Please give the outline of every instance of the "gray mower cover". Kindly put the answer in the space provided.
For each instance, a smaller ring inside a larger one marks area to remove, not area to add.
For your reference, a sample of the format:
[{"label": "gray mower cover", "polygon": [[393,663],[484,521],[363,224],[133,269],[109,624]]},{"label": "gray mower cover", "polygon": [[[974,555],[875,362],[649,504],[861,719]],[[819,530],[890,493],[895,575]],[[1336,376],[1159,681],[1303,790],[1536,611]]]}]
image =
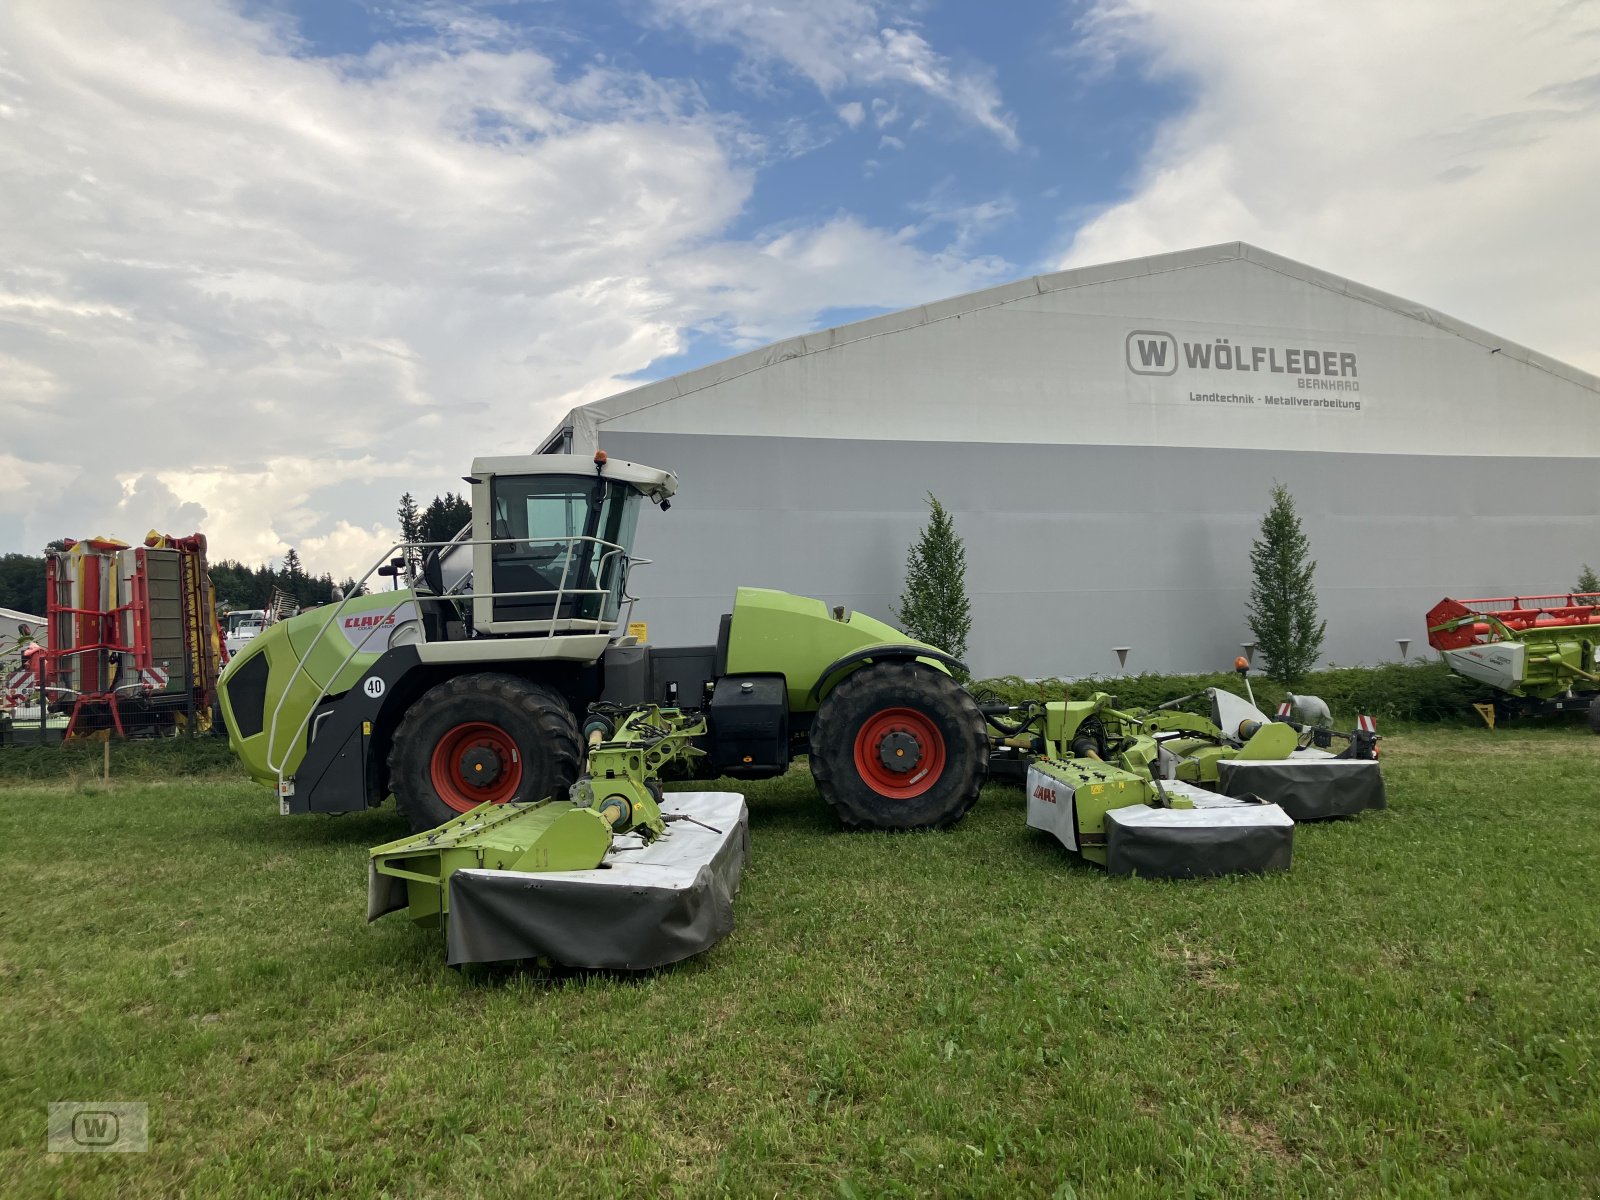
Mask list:
[{"label": "gray mower cover", "polygon": [[[1282,808],[1295,821],[1335,818],[1386,807],[1386,792],[1378,760],[1347,759],[1315,747],[1298,748],[1288,760],[1225,760],[1218,763],[1218,789],[1223,795],[1237,797],[1255,795]],[[1215,687],[1209,690],[1212,701],[1212,720],[1227,735],[1232,736],[1244,721],[1267,722],[1272,719],[1243,699]]]},{"label": "gray mower cover", "polygon": [[1230,874],[1287,871],[1291,865],[1294,821],[1276,804],[1251,802],[1223,796],[1178,781],[1162,785],[1169,796],[1191,799],[1194,809],[1173,809],[1134,805],[1105,812],[1108,874],[1161,878],[1199,878]]},{"label": "gray mower cover", "polygon": [[[728,792],[694,793],[667,793],[660,807],[669,820],[666,835],[646,846],[636,835],[615,838],[601,869],[565,872],[525,872],[462,868],[449,877],[450,901],[446,925],[446,961],[450,966],[532,959],[568,967],[635,971],[659,968],[703,952],[729,934],[734,926],[733,902],[750,849],[747,812],[742,794]],[[405,905],[404,882],[369,870],[369,919]],[[684,814],[694,821],[672,819]]]}]

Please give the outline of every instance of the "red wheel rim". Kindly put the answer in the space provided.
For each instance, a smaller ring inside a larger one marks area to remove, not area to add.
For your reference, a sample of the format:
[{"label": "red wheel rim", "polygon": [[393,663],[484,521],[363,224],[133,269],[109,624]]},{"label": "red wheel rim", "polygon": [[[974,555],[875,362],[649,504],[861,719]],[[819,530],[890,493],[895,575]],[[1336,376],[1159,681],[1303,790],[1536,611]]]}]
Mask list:
[{"label": "red wheel rim", "polygon": [[909,799],[926,793],[943,774],[946,754],[944,740],[938,728],[925,714],[909,708],[897,707],[882,710],[868,718],[857,734],[854,749],[856,769],[865,783],[881,796],[894,799]]},{"label": "red wheel rim", "polygon": [[485,722],[466,722],[452,728],[436,744],[430,760],[430,776],[435,792],[446,805],[458,812],[465,812],[484,803],[504,803],[516,794],[523,778],[523,762],[512,737],[498,726]]}]

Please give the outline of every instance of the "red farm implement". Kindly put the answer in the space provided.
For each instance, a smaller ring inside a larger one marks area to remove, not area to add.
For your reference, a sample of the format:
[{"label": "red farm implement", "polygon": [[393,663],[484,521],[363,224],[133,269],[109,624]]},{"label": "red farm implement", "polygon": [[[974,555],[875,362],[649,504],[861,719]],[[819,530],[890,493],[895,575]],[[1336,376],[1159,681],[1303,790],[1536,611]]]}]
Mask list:
[{"label": "red farm implement", "polygon": [[1479,706],[1480,712],[1513,715],[1586,710],[1595,731],[1600,733],[1600,593],[1567,593],[1550,595],[1493,597],[1467,600],[1443,599],[1427,615],[1429,642],[1456,673],[1495,689],[1493,700]]},{"label": "red farm implement", "polygon": [[108,728],[125,737],[133,733],[158,733],[183,725],[201,730],[210,726],[218,676],[227,658],[217,624],[214,595],[207,571],[205,538],[199,534],[177,539],[152,532],[141,546],[130,546],[112,539],[62,540],[47,547],[47,645],[27,686],[37,694],[41,690],[50,711],[69,714],[66,737]]}]

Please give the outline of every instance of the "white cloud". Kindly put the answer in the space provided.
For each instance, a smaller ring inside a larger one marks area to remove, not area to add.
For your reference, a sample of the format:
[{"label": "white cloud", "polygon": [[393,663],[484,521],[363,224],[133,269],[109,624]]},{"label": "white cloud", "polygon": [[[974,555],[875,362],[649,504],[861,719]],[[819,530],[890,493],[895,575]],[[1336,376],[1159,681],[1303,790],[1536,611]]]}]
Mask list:
[{"label": "white cloud", "polygon": [[[40,497],[54,496],[74,478],[75,473],[72,467],[57,463],[27,461],[13,454],[0,452],[0,503],[13,510],[24,510],[34,505]],[[0,547],[1,552],[13,547]]]},{"label": "white cloud", "polygon": [[[208,513],[200,504],[180,496],[159,479],[146,474],[118,477],[123,493],[118,503],[119,527],[129,527],[129,535],[139,541],[146,532],[170,533],[187,532],[203,528]],[[144,529],[132,529],[131,525],[142,525]]]},{"label": "white cloud", "polygon": [[[698,325],[747,347],[798,331],[819,311],[845,303],[855,306],[892,308],[904,306],[908,297],[941,297],[959,294],[991,284],[1015,273],[1010,264],[996,257],[970,258],[956,249],[933,255],[918,249],[912,240],[922,230],[909,226],[888,237],[851,216],[839,216],[818,227],[804,226],[773,232],[754,244],[723,244],[684,258],[680,263],[686,295],[698,288],[703,318]],[[852,280],[851,300],[842,303],[837,281],[843,274]]]},{"label": "white cloud", "polygon": [[1397,5],[1389,0],[1351,0],[1339,5],[1260,5],[1239,0],[1100,0],[1084,22],[1091,54],[1140,60],[1153,75],[1193,88],[1193,104],[1161,128],[1130,196],[1079,228],[1063,265],[1099,262],[1238,238],[1418,300],[1593,371],[1600,371],[1592,314],[1600,310],[1600,240],[1594,233],[1593,198],[1600,193],[1600,74],[1600,8],[1551,0],[1438,0]]},{"label": "white cloud", "polygon": [[854,129],[861,125],[865,117],[865,109],[860,101],[852,101],[839,107],[837,113],[842,122],[849,128]]},{"label": "white cloud", "polygon": [[[353,565],[338,574],[338,578],[353,577],[360,583],[362,573],[389,554],[400,538],[398,526],[379,523],[366,527],[359,527],[341,519],[329,532],[306,538],[298,549],[302,562],[315,574],[334,570],[330,567],[311,567],[313,563],[345,563]],[[384,580],[373,573],[365,582],[366,588],[374,591],[383,589]]]},{"label": "white cloud", "polygon": [[[0,520],[0,548],[33,550],[54,537],[205,529],[217,555],[260,561],[296,545],[309,570],[348,574],[387,545],[397,493],[453,490],[473,454],[533,447],[567,408],[627,386],[624,377],[679,349],[684,327],[705,322],[794,333],[830,304],[915,302],[928,282],[986,277],[993,265],[922,253],[898,232],[852,226],[858,259],[836,261],[824,278],[815,260],[724,239],[753,187],[749,134],[704,106],[696,90],[605,67],[558,72],[540,52],[441,4],[411,9],[412,19],[448,29],[442,40],[378,46],[365,56],[334,60],[305,57],[283,24],[247,19],[221,4],[62,1],[0,7]],[[790,236],[826,243],[826,226]],[[757,285],[736,275],[756,263]]]},{"label": "white cloud", "polygon": [[[124,493],[132,498],[135,487],[183,497],[200,513],[186,525],[206,531],[215,554],[254,563],[280,559],[292,545],[310,572],[343,575],[363,570],[390,546],[399,533],[393,522],[374,521],[360,526],[343,510],[346,492],[377,486],[383,498],[376,512],[390,515],[400,493],[425,470],[426,448],[418,446],[408,458],[385,462],[369,455],[315,458],[296,456],[275,457],[249,469],[229,468],[169,469],[123,482]],[[131,512],[137,506],[126,502],[122,507]]]},{"label": "white cloud", "polygon": [[1016,217],[1016,205],[1009,195],[1003,195],[973,203],[964,203],[951,197],[952,184],[946,180],[925,199],[910,207],[924,217],[918,228],[925,233],[942,226],[949,226],[954,233],[949,247],[953,253],[964,254],[982,234]]},{"label": "white cloud", "polygon": [[1006,109],[991,73],[976,67],[958,68],[904,19],[895,17],[896,5],[888,0],[767,0],[758,6],[745,0],[647,0],[661,22],[679,25],[702,39],[737,46],[756,70],[780,63],[806,78],[827,96],[845,87],[906,87],[936,99],[1013,149],[1020,145],[1014,117]]}]

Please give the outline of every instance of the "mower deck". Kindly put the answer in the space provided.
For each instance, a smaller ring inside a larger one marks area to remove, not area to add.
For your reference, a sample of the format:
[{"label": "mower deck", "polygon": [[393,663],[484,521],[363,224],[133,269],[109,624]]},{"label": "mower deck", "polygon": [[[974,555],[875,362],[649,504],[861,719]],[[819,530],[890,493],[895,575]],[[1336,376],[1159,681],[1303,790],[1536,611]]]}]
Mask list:
[{"label": "mower deck", "polygon": [[427,912],[426,885],[369,868],[369,921],[392,911],[422,905],[422,923],[444,928],[449,966],[530,959],[575,968],[645,970],[665,966],[706,950],[733,930],[732,904],[749,851],[748,819],[743,797],[736,793],[668,793],[660,807],[667,824],[665,835],[646,845],[638,835],[616,836],[598,868],[588,870],[532,871],[461,868],[448,875],[446,912]]},{"label": "mower deck", "polygon": [[1138,804],[1108,811],[1104,816],[1108,875],[1135,874],[1149,878],[1192,878],[1289,870],[1291,865],[1294,822],[1277,804],[1245,801],[1219,795],[1191,785],[1176,783],[1163,785],[1171,796],[1183,795],[1193,804],[1192,808],[1154,808]]},{"label": "mower deck", "polygon": [[1146,798],[1155,795],[1151,784],[1116,768],[1037,760],[1029,770],[1027,825],[1048,833],[1087,860],[1105,865],[1109,874],[1136,874],[1147,877],[1188,878],[1285,870],[1290,868],[1294,822],[1276,805],[1222,796],[1193,784],[1177,781],[1163,782],[1162,791],[1171,807],[1151,807]]},{"label": "mower deck", "polygon": [[[1295,821],[1337,818],[1386,807],[1386,791],[1378,759],[1335,754],[1319,745],[1301,745],[1286,754],[1218,753],[1214,748],[1181,739],[1164,743],[1160,763],[1165,776],[1185,775],[1228,797],[1256,797],[1281,808]],[[1230,733],[1252,726],[1268,726],[1273,719],[1247,701],[1223,689],[1208,689],[1212,704],[1212,719],[1217,727]]]},{"label": "mower deck", "polygon": [[1217,763],[1218,789],[1223,795],[1234,797],[1254,795],[1280,807],[1295,821],[1315,820],[1352,816],[1364,811],[1387,808],[1386,791],[1379,761],[1341,758],[1314,748],[1298,749],[1288,760],[1224,760]]}]

